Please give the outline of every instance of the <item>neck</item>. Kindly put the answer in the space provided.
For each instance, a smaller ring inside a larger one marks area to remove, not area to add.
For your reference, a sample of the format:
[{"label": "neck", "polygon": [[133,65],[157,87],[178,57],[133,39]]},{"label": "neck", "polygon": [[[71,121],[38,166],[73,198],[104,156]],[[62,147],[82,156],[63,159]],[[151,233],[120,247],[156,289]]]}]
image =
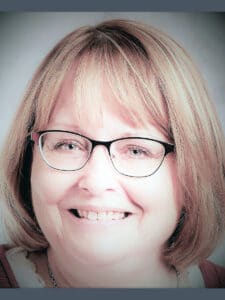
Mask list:
[{"label": "neck", "polygon": [[73,258],[72,262],[66,259],[65,257],[61,258],[49,248],[48,253],[48,258],[50,267],[58,287],[96,288],[139,288],[162,287],[177,287],[177,274],[173,269],[169,270],[163,265],[159,258],[158,259],[151,257],[151,260],[147,260],[140,257],[130,257],[127,259],[123,259],[122,262],[110,264],[91,264],[84,261],[77,260]]}]

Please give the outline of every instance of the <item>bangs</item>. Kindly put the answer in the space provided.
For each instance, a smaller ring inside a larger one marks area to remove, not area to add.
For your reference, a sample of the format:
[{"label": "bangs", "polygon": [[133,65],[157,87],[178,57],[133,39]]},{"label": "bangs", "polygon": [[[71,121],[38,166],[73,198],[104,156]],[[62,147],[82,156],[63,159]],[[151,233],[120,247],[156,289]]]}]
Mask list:
[{"label": "bangs", "polygon": [[75,116],[78,121],[84,117],[92,122],[99,122],[103,113],[103,105],[110,105],[111,109],[116,108],[120,113],[120,117],[135,127],[144,126],[150,123],[157,127],[167,138],[171,139],[170,135],[169,124],[166,106],[159,90],[157,84],[153,71],[151,70],[149,61],[133,53],[126,53],[122,50],[108,49],[101,47],[100,49],[96,49],[86,53],[82,54],[74,67],[73,74],[73,97],[75,108]]}]

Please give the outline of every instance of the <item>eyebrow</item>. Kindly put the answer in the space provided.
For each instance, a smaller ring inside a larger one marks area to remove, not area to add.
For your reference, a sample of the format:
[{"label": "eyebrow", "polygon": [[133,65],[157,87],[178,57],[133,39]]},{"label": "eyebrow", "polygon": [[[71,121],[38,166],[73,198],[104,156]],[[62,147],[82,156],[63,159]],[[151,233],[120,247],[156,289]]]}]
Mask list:
[{"label": "eyebrow", "polygon": [[63,130],[72,132],[77,133],[79,133],[83,135],[87,134],[87,132],[82,129],[82,128],[77,125],[72,124],[60,123],[55,123],[53,124],[54,126],[51,125],[49,129],[48,127],[47,130]]},{"label": "eyebrow", "polygon": [[[53,127],[52,125],[51,128],[46,129],[49,130],[63,130],[71,132],[80,134],[89,138],[95,138],[91,136],[90,135],[87,131],[83,129],[78,125],[62,123],[55,123]],[[147,134],[134,129],[136,131],[131,132],[127,131],[116,134],[116,136],[112,139],[131,137],[136,137],[151,138],[160,140],[162,139],[161,135],[160,137],[155,135],[154,133],[151,133],[151,129]],[[108,139],[100,139],[103,141],[108,141]]]}]

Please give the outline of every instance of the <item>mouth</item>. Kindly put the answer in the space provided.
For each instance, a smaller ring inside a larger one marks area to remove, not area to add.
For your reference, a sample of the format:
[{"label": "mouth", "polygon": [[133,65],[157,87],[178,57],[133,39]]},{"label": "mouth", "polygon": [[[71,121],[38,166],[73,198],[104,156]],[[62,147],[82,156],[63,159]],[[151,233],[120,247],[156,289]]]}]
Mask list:
[{"label": "mouth", "polygon": [[121,220],[125,219],[131,215],[131,213],[129,212],[125,212],[107,211],[99,212],[93,211],[89,211],[77,209],[70,209],[69,211],[72,215],[76,217],[76,218],[89,220],[94,221],[106,221]]}]

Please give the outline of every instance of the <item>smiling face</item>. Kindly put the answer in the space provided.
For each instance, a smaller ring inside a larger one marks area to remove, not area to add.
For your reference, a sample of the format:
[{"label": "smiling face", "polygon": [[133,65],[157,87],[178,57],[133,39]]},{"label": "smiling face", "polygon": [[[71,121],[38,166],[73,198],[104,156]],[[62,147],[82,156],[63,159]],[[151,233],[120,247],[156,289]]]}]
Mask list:
[{"label": "smiling face", "polygon": [[[62,255],[67,258],[95,265],[119,262],[128,257],[132,259],[138,257],[145,261],[150,257],[160,260],[161,252],[163,246],[175,229],[180,212],[180,206],[176,178],[175,162],[173,152],[167,155],[158,171],[153,176],[141,178],[128,177],[118,173],[113,166],[106,148],[102,145],[95,148],[87,164],[81,169],[77,171],[61,171],[50,168],[43,160],[36,142],[34,149],[31,179],[32,197],[35,214],[45,236],[58,256]],[[102,91],[102,101],[96,101],[100,105],[98,118],[92,118],[91,111],[84,110],[79,112],[82,118],[78,118],[73,108],[74,104],[70,85],[66,82],[62,89],[46,130],[66,130],[79,133],[96,140],[106,141],[130,136],[151,138],[167,142],[169,142],[158,129],[150,123],[146,126],[137,126],[127,118],[121,115],[121,111],[108,87],[104,85]]]}]

